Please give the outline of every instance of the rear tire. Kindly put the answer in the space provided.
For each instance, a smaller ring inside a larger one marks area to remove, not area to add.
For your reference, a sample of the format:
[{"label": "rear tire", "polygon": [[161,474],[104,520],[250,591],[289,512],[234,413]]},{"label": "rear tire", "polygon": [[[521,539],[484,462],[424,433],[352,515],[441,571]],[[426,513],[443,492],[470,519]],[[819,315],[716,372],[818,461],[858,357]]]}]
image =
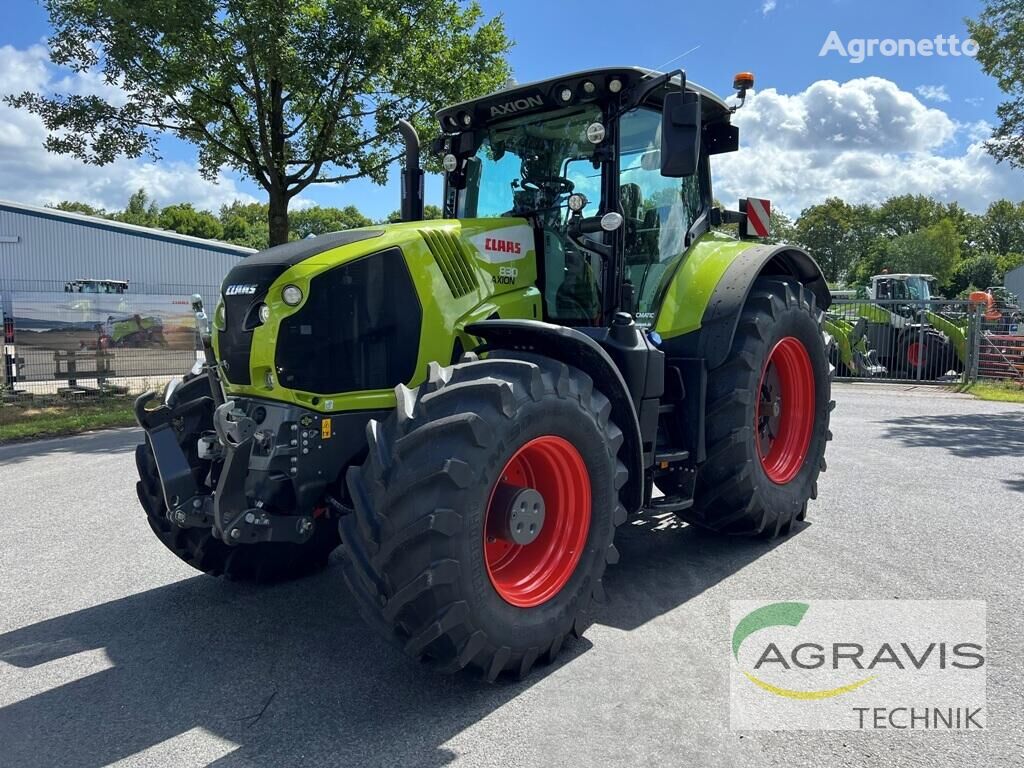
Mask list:
[{"label": "rear tire", "polygon": [[[505,671],[524,677],[536,661],[551,661],[568,635],[580,636],[593,619],[594,604],[603,598],[601,581],[606,565],[619,559],[613,544],[614,530],[627,516],[617,497],[628,471],[616,457],[624,435],[609,419],[610,403],[583,372],[541,356],[492,353],[487,360],[470,359],[446,368],[432,363],[427,381],[417,389],[397,388],[397,410],[382,422],[371,421],[367,428],[369,454],[363,466],[350,469],[347,480],[355,512],[340,519],[345,577],[366,619],[411,656],[451,672],[470,666],[491,682]],[[537,568],[520,569],[519,583],[502,575],[502,552],[491,551],[504,540],[493,534],[494,495],[500,481],[508,482],[519,457],[539,443],[563,451],[555,464],[534,463],[535,482],[515,482],[518,487],[540,489],[546,510],[538,538],[512,554],[524,558],[564,527],[568,544],[548,550],[552,560],[536,560]],[[561,464],[578,466],[579,471],[557,488]],[[571,503],[589,489],[591,503],[583,510]]]},{"label": "rear tire", "polygon": [[953,365],[954,353],[947,337],[929,329],[919,336],[918,332],[912,330],[902,339],[900,353],[907,376],[912,379],[933,380],[945,374]]},{"label": "rear tire", "polygon": [[[759,278],[753,287],[742,312],[729,356],[723,365],[709,372],[706,423],[707,459],[698,469],[694,507],[679,514],[684,521],[723,533],[771,537],[788,533],[794,520],[805,518],[808,499],[816,499],[818,474],[825,469],[824,450],[832,435],[829,431],[832,368],[813,294],[798,282],[776,278]],[[767,392],[773,398],[770,405],[761,398]]]}]

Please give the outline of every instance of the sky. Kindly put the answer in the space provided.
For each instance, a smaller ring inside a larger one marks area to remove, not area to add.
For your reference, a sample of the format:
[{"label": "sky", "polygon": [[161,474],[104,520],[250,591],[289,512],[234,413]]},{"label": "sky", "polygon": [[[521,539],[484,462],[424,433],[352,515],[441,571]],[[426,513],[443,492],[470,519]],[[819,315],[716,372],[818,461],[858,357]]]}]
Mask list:
[{"label": "sky", "polygon": [[[1024,172],[994,162],[981,145],[990,133],[1002,94],[971,56],[903,55],[856,56],[860,40],[968,38],[964,17],[977,16],[982,4],[973,0],[721,0],[699,3],[683,0],[624,3],[619,0],[480,0],[488,15],[501,14],[515,46],[509,55],[515,79],[522,83],[596,66],[637,65],[658,69],[681,67],[692,80],[726,96],[736,71],[754,71],[758,84],[733,121],[740,126],[741,151],[713,158],[714,195],[733,208],[740,197],[763,197],[791,216],[833,194],[852,202],[879,202],[894,194],[921,193],[981,212],[996,198],[1024,199]],[[39,205],[73,198],[111,209],[121,208],[133,190],[144,186],[161,205],[187,201],[212,210],[234,199],[263,200],[262,190],[237,174],[226,171],[215,184],[199,177],[194,148],[173,138],[161,142],[161,162],[124,159],[105,167],[92,167],[42,150],[45,132],[39,119],[0,104],[0,198]],[[38,91],[119,94],[94,74],[60,70],[47,61],[46,39],[50,30],[45,11],[33,0],[4,0],[0,33],[0,92]],[[397,168],[386,187],[364,181],[310,187],[292,205],[355,205],[369,216],[380,219],[399,206]],[[441,181],[433,176],[427,182],[427,202],[440,203]]]}]

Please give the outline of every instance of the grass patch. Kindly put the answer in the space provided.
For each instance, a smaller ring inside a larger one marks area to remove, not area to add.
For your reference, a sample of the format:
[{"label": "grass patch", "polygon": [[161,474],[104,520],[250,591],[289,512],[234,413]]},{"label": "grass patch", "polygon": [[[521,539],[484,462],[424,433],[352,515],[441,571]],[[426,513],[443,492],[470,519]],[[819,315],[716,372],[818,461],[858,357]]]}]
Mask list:
[{"label": "grass patch", "polygon": [[1024,387],[1021,383],[1010,381],[987,381],[962,385],[957,388],[958,392],[971,394],[983,400],[1020,403],[1024,403]]},{"label": "grass patch", "polygon": [[132,406],[134,397],[111,396],[89,401],[70,401],[58,398],[35,397],[31,399],[0,404],[0,444],[30,439],[68,435],[104,428],[129,426],[135,423]]}]

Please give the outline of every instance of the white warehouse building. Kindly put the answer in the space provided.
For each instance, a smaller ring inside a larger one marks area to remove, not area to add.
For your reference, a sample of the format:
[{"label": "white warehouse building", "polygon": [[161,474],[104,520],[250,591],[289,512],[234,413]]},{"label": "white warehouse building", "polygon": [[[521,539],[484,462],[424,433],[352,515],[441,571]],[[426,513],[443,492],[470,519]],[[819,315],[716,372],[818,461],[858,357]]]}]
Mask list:
[{"label": "white warehouse building", "polygon": [[19,291],[63,291],[65,283],[76,280],[105,280],[128,281],[130,294],[190,294],[195,292],[215,296],[225,275],[238,260],[255,252],[248,248],[74,213],[0,200],[0,289]]}]

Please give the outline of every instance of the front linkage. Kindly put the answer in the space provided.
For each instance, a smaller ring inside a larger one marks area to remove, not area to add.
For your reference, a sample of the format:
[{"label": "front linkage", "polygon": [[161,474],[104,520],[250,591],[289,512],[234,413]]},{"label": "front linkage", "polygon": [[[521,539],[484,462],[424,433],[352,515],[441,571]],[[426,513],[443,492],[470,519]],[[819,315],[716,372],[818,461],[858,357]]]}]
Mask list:
[{"label": "front linkage", "polygon": [[[215,488],[198,483],[179,440],[178,430],[182,429],[184,412],[199,408],[209,408],[212,403],[208,398],[186,402],[175,407],[167,402],[151,410],[146,409],[156,395],[147,392],[136,403],[136,418],[147,434],[159,473],[169,520],[183,527],[211,528],[217,538],[230,545],[263,542],[284,542],[303,543],[311,537],[314,526],[313,514],[287,515],[268,514],[261,499],[250,508],[245,490],[251,464],[288,467],[288,476],[294,479],[298,475],[299,425],[296,421],[279,423],[285,428],[283,439],[275,441],[276,434],[269,428],[257,429],[257,422],[234,400],[225,401],[212,412],[216,437],[199,436],[199,458],[220,464]],[[267,407],[256,406],[270,417]]]},{"label": "front linkage", "polygon": [[225,398],[220,373],[223,364],[216,362],[201,298],[195,295],[192,302],[208,363],[196,366],[184,381],[177,379],[166,386],[161,402],[154,391],[145,393],[135,403],[135,418],[146,433],[148,454],[139,471],[151,463],[155,471],[150,490],[160,497],[159,510],[147,509],[182,529],[202,529],[229,547],[243,544],[306,545],[320,528],[333,528],[330,484],[336,481],[337,471],[363,448],[349,436],[361,436],[372,412],[327,416],[295,406],[256,398]]}]

